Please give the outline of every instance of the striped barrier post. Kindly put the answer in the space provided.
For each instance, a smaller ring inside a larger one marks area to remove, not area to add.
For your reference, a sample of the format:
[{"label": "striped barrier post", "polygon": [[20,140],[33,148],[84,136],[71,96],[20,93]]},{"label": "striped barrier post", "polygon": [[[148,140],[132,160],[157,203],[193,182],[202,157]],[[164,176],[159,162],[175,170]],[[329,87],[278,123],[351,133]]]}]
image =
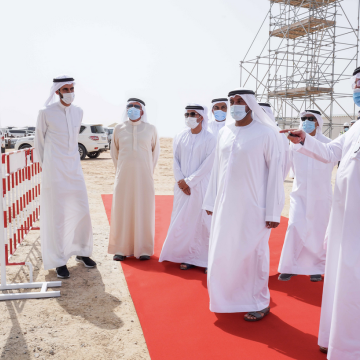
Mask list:
[{"label": "striped barrier post", "polygon": [[[57,287],[61,286],[61,281],[47,282],[33,282],[33,268],[31,262],[10,262],[11,258],[26,236],[32,230],[39,230],[40,228],[34,226],[35,222],[40,219],[40,196],[41,168],[36,156],[35,148],[30,148],[3,154],[2,155],[0,173],[0,192],[2,195],[2,201],[0,201],[0,213],[3,212],[3,221],[0,221],[0,249],[1,279],[0,290],[7,290],[37,288],[41,288],[40,292],[0,294],[0,300],[35,298],[56,297],[60,296],[60,291],[47,291],[47,287]],[[30,283],[6,284],[6,266],[13,266],[28,265],[30,273]]]}]

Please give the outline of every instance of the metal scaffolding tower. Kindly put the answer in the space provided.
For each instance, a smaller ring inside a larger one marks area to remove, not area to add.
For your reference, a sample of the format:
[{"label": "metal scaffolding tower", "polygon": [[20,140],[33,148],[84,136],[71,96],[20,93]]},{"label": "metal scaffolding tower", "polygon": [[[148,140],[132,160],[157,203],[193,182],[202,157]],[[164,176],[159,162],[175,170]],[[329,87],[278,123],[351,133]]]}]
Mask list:
[{"label": "metal scaffolding tower", "polygon": [[261,29],[259,31],[244,58],[240,63],[240,86],[249,86],[256,89],[257,101],[267,101],[271,103],[278,123],[283,128],[298,125],[298,114],[306,108],[314,108],[320,110],[323,114],[325,122],[323,129],[324,133],[331,137],[333,127],[337,125],[333,122],[334,106],[344,112],[350,119],[355,118],[355,107],[344,108],[343,99],[353,95],[344,91],[336,92],[338,85],[345,80],[349,79],[358,63],[359,13],[360,0],[354,3],[357,7],[357,27],[351,23],[342,6],[342,0],[270,0],[270,9],[262,25],[269,17],[269,37],[260,54],[252,59],[246,59]]}]

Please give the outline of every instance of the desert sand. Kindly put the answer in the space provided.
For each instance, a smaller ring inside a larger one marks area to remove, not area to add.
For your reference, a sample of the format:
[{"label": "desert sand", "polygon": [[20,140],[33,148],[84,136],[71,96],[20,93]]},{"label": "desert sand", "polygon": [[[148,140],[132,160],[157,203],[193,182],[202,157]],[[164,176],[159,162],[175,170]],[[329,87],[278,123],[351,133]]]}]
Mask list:
[{"label": "desert sand", "polygon": [[[0,358],[12,360],[29,359],[87,359],[107,360],[116,359],[142,360],[150,358],[140,324],[120,264],[112,261],[112,255],[107,254],[109,226],[100,195],[112,193],[114,181],[114,168],[109,152],[103,154],[97,159],[86,158],[82,164],[87,187],[94,233],[94,248],[93,257],[99,265],[94,269],[87,269],[72,258],[68,264],[72,278],[64,280],[61,289],[61,297],[52,299],[39,299],[8,301],[0,303]],[[58,280],[54,270],[44,271],[42,265],[39,231],[32,231],[17,250],[11,262],[30,261],[35,268],[34,281],[51,281]],[[172,138],[161,138],[161,155],[155,173],[155,190],[158,195],[173,194],[174,179],[172,172]],[[28,282],[28,268],[20,266],[8,267],[7,276],[9,282]],[[286,202],[282,215],[288,217],[289,211],[289,197],[293,180],[288,178],[285,182]],[[337,172],[334,168],[333,181]]]}]

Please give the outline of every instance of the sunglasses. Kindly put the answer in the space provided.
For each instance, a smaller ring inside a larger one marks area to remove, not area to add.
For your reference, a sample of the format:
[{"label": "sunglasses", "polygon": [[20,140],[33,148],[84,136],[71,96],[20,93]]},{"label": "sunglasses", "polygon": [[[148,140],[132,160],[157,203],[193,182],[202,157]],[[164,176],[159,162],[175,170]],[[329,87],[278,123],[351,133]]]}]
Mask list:
[{"label": "sunglasses", "polygon": [[200,116],[198,113],[194,112],[189,112],[191,113],[186,113],[184,114],[185,118],[188,118],[189,116],[192,117],[196,117]]},{"label": "sunglasses", "polygon": [[140,105],[132,104],[128,104],[127,106],[127,110],[128,109],[132,107],[136,107],[134,108],[141,110],[141,106]]},{"label": "sunglasses", "polygon": [[316,121],[316,118],[314,117],[301,117],[301,120],[304,121],[308,120],[309,121]]},{"label": "sunglasses", "polygon": [[353,88],[360,87],[360,79],[356,79],[354,85],[353,83]]}]

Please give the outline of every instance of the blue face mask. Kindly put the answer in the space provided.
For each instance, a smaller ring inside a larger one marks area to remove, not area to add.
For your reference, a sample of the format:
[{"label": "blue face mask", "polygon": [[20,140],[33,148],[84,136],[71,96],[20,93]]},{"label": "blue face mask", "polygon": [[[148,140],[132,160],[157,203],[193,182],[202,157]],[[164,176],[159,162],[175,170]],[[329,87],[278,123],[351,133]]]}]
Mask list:
[{"label": "blue face mask", "polygon": [[360,107],[360,89],[354,89],[353,96],[353,100],[355,104],[359,107]]},{"label": "blue face mask", "polygon": [[225,112],[221,110],[214,110],[214,116],[217,121],[224,121],[226,118],[226,112]]},{"label": "blue face mask", "polygon": [[312,121],[306,120],[302,122],[302,128],[305,132],[309,134],[313,132],[315,129],[315,121]]},{"label": "blue face mask", "polygon": [[140,114],[140,110],[134,107],[132,107],[127,110],[127,114],[130,120],[135,120],[139,119],[141,115]]}]

